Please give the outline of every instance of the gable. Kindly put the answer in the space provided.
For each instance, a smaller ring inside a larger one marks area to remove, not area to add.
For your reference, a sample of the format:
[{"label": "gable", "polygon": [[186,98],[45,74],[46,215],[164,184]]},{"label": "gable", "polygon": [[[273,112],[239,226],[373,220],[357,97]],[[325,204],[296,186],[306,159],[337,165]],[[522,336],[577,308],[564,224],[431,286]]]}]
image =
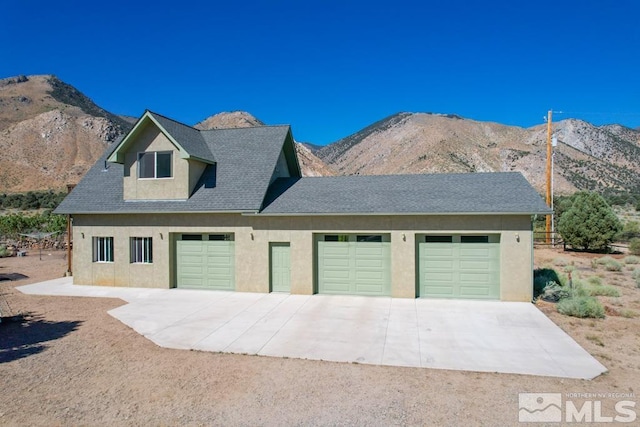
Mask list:
[{"label": "gable", "polygon": [[209,164],[214,163],[215,159],[198,130],[151,112],[147,110],[130,131],[114,149],[109,155],[107,161],[114,163],[124,163],[126,155],[131,149],[131,145],[136,143],[143,133],[148,132],[149,126],[154,127],[163,134],[166,139],[171,142],[176,149],[180,158],[197,160]]}]

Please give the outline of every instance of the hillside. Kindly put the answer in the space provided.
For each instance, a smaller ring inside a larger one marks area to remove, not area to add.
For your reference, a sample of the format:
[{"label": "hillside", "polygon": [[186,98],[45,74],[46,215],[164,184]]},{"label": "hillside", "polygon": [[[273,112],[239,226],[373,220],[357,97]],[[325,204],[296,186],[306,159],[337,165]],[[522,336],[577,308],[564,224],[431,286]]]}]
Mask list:
[{"label": "hillside", "polygon": [[[295,143],[304,176],[347,174],[390,174],[487,171],[519,171],[542,193],[544,189],[546,154],[546,125],[525,128],[471,120],[455,115],[403,112],[383,119],[332,144],[322,147],[309,143]],[[77,89],[51,75],[11,77],[0,80],[0,192],[6,193],[36,190],[62,190],[70,183],[76,183],[109,146],[131,128],[136,118],[115,115],[99,107]],[[617,125],[596,126],[580,120],[569,119],[553,123],[559,144],[555,151],[554,185],[557,193],[570,193],[576,190],[617,191],[640,192],[640,130]],[[265,124],[247,112],[236,111],[216,114],[194,125],[199,129],[232,128]]]},{"label": "hillside", "polygon": [[[423,113],[398,113],[334,143],[316,150],[315,154],[341,174],[397,174],[410,173],[520,171],[541,192],[544,187],[546,160],[546,125],[539,125],[528,129],[465,119],[458,116]],[[554,123],[553,128],[559,142],[555,156],[554,183],[557,193],[569,193],[583,189],[602,191],[620,190],[640,192],[640,132],[619,125],[595,126],[580,120],[570,119]]]},{"label": "hillside", "polygon": [[16,192],[32,190],[64,189],[68,183],[77,183],[84,174],[109,145],[130,128],[131,124],[97,106],[88,98],[71,86],[50,75],[36,76],[22,76],[0,80],[0,172],[0,192]]}]

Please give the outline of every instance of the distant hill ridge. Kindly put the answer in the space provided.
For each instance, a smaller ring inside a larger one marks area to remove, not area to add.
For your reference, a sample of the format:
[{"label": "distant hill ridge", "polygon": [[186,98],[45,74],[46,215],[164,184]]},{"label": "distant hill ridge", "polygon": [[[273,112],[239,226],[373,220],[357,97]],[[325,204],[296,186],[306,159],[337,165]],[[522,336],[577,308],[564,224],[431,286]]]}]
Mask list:
[{"label": "distant hill ridge", "polygon": [[[472,120],[453,114],[400,112],[377,121],[357,132],[326,146],[315,145],[311,142],[296,145],[304,175],[430,173],[448,172],[519,171],[542,193],[544,187],[546,156],[546,124],[525,128]],[[111,113],[101,108],[74,87],[51,75],[13,77],[0,80],[0,192],[15,192],[32,190],[63,189],[67,183],[76,183],[108,146],[130,129],[136,119]],[[617,125],[596,126],[580,120],[568,119],[553,123],[559,144],[555,151],[554,185],[557,193],[568,193],[584,189],[605,192],[624,191],[640,193],[640,130]],[[232,111],[213,115],[195,125],[199,129],[207,129],[258,126],[265,123],[245,111]]]}]

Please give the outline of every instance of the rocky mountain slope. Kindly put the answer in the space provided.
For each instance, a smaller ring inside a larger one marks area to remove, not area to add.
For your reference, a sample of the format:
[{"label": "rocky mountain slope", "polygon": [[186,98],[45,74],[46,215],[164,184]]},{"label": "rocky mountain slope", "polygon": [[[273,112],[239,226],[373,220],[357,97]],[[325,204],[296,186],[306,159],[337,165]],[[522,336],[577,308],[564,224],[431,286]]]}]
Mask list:
[{"label": "rocky mountain slope", "polygon": [[61,81],[54,76],[43,75],[39,76],[22,76],[0,80],[0,192],[12,192],[48,189],[63,190],[67,183],[77,183],[87,170],[103,152],[108,145],[132,126],[123,119],[103,110],[74,88]]},{"label": "rocky mountain slope", "polygon": [[[398,113],[375,123],[326,147],[295,143],[304,175],[429,173],[434,172],[519,171],[542,193],[544,189],[546,154],[546,125],[540,125],[528,129],[466,119],[458,116],[426,113]],[[75,88],[50,75],[13,77],[0,80],[0,193],[50,189],[61,190],[69,183],[76,183],[109,145],[131,128],[136,118],[115,115],[102,109]],[[576,190],[619,191],[640,192],[640,130],[617,125],[595,126],[581,120],[569,119],[553,123],[553,129],[559,140],[555,153],[554,185],[557,193],[569,193]],[[237,111],[215,114],[194,126],[201,129],[244,127],[264,124],[249,113]]]},{"label": "rocky mountain slope", "polygon": [[[464,119],[458,116],[424,113],[400,113],[382,120],[356,133],[334,143],[316,150],[315,154],[335,169],[340,174],[399,174],[403,173],[519,171],[542,193],[545,183],[546,151],[546,124],[527,129],[518,127]],[[579,189],[606,191],[616,190],[640,192],[640,132],[619,125],[595,126],[580,120],[570,119],[553,123],[553,130],[559,141],[554,160],[554,186],[557,193],[569,193]]]}]

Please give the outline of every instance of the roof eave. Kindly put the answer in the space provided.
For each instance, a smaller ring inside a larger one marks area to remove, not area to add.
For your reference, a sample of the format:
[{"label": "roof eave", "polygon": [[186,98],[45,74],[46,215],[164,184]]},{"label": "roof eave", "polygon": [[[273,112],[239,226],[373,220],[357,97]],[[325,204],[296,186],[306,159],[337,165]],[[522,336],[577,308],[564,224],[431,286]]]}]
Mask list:
[{"label": "roof eave", "polygon": [[269,212],[260,212],[256,215],[265,216],[477,216],[486,215],[515,216],[529,216],[541,214],[551,214],[551,212],[466,212],[463,211],[459,212],[377,212],[356,212],[314,213],[307,212],[303,213],[296,212],[296,213],[279,212],[275,213]]}]

